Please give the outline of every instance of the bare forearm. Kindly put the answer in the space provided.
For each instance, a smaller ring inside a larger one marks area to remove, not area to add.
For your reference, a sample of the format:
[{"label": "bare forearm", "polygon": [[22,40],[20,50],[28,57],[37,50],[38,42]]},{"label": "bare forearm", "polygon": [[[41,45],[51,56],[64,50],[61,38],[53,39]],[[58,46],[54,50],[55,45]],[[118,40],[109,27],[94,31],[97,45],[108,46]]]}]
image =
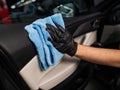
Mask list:
[{"label": "bare forearm", "polygon": [[88,46],[78,45],[76,54],[74,55],[81,58],[89,62],[96,63],[97,64],[108,65],[109,66],[120,67],[120,50],[105,49],[90,47]]}]

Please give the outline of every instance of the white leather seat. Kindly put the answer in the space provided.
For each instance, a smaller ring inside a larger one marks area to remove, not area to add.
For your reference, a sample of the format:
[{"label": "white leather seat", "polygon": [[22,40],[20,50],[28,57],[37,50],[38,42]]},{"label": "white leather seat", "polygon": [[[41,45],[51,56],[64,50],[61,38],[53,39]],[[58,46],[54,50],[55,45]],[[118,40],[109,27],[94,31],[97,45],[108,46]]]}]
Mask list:
[{"label": "white leather seat", "polygon": [[[65,55],[59,63],[55,66],[51,67],[46,71],[41,71],[38,63],[38,59],[37,56],[35,56],[31,59],[29,63],[22,68],[19,73],[20,73],[20,74],[29,86],[31,89],[32,90],[36,90],[40,88],[44,90],[48,90],[54,87],[61,82],[67,78],[75,71],[77,67],[80,62],[80,59],[75,57],[71,57],[67,55]],[[91,32],[87,34],[80,36],[76,38],[75,37],[75,41],[77,41],[79,43],[86,45],[91,45],[96,39],[96,31],[92,32]]]}]

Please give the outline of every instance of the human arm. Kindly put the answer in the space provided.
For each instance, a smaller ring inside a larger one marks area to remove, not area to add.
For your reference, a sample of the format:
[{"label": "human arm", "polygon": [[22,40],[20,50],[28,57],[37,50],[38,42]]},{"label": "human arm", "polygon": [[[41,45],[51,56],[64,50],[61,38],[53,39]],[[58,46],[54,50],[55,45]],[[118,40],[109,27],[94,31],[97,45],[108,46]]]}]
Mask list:
[{"label": "human arm", "polygon": [[82,45],[78,45],[77,48],[77,52],[76,50],[75,56],[80,58],[86,61],[98,64],[105,65],[109,66],[118,67],[120,68],[120,50],[110,49],[98,48],[87,46]]},{"label": "human arm", "polygon": [[[52,26],[49,26],[48,31],[52,37],[54,39],[52,40],[51,41],[56,48],[61,52],[63,52],[70,55],[72,56],[75,55],[75,56],[80,58],[86,61],[98,64],[110,66],[116,67],[120,67],[120,50],[109,49],[99,48],[93,47],[82,45],[75,44],[75,43],[71,35],[67,32],[68,33],[62,32],[64,33],[59,33],[59,29],[61,28],[57,29],[58,30],[57,32],[54,30],[57,30],[53,28],[55,27],[49,28]],[[62,37],[64,41],[65,42],[61,41],[61,35]],[[72,54],[73,55],[69,54],[70,53],[73,52]],[[63,27],[62,29],[64,30]],[[67,38],[65,37],[68,36]],[[52,33],[51,31],[52,29]],[[74,49],[74,53],[73,51]]]}]

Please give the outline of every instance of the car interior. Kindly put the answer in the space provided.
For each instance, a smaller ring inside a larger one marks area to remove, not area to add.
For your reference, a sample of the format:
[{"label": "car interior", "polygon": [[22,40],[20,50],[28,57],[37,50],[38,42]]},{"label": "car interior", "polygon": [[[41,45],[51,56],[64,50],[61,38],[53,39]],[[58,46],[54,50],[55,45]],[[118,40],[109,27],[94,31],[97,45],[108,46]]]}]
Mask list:
[{"label": "car interior", "polygon": [[[119,4],[120,6],[120,0],[115,0],[117,1],[111,0],[73,0],[75,1],[69,0],[56,0],[58,1],[50,0],[23,0],[23,2],[19,0],[6,0],[8,7],[9,12],[10,11],[10,18],[12,22],[7,23],[8,17],[2,20],[0,26],[0,85],[1,83],[0,89],[3,90],[120,90],[120,77],[119,68],[116,68],[108,66],[98,65],[93,63],[87,62],[79,58],[74,56],[72,57],[66,54],[64,56],[59,62],[59,63],[54,66],[49,67],[47,71],[41,71],[38,59],[38,55],[35,47],[28,37],[28,33],[25,31],[24,27],[29,24],[38,19],[46,17],[56,13],[60,13],[63,15],[63,19],[65,24],[66,30],[73,35],[75,41],[80,44],[93,47],[102,48],[108,48],[119,49],[120,37],[120,9]],[[98,44],[101,42],[102,46]],[[118,16],[114,15],[118,14]],[[113,14],[110,13],[113,12]]]}]

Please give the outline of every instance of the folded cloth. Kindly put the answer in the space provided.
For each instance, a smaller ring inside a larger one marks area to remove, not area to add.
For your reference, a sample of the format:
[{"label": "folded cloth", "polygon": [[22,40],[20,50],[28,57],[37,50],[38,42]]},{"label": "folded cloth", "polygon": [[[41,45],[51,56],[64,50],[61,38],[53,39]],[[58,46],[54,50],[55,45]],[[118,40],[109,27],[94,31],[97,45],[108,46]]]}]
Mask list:
[{"label": "folded cloth", "polygon": [[32,24],[25,26],[25,30],[29,33],[29,37],[31,41],[32,41],[36,48],[38,55],[38,57],[41,69],[43,70],[47,70],[50,66],[56,65],[61,59],[64,55],[64,54],[58,51],[52,44],[52,43],[47,39],[52,37],[50,35],[46,30],[46,23],[50,24],[56,27],[54,23],[54,22],[60,25],[64,28],[65,28],[64,22],[61,14],[54,14],[54,15],[47,17],[43,19],[39,19],[33,22]]}]

